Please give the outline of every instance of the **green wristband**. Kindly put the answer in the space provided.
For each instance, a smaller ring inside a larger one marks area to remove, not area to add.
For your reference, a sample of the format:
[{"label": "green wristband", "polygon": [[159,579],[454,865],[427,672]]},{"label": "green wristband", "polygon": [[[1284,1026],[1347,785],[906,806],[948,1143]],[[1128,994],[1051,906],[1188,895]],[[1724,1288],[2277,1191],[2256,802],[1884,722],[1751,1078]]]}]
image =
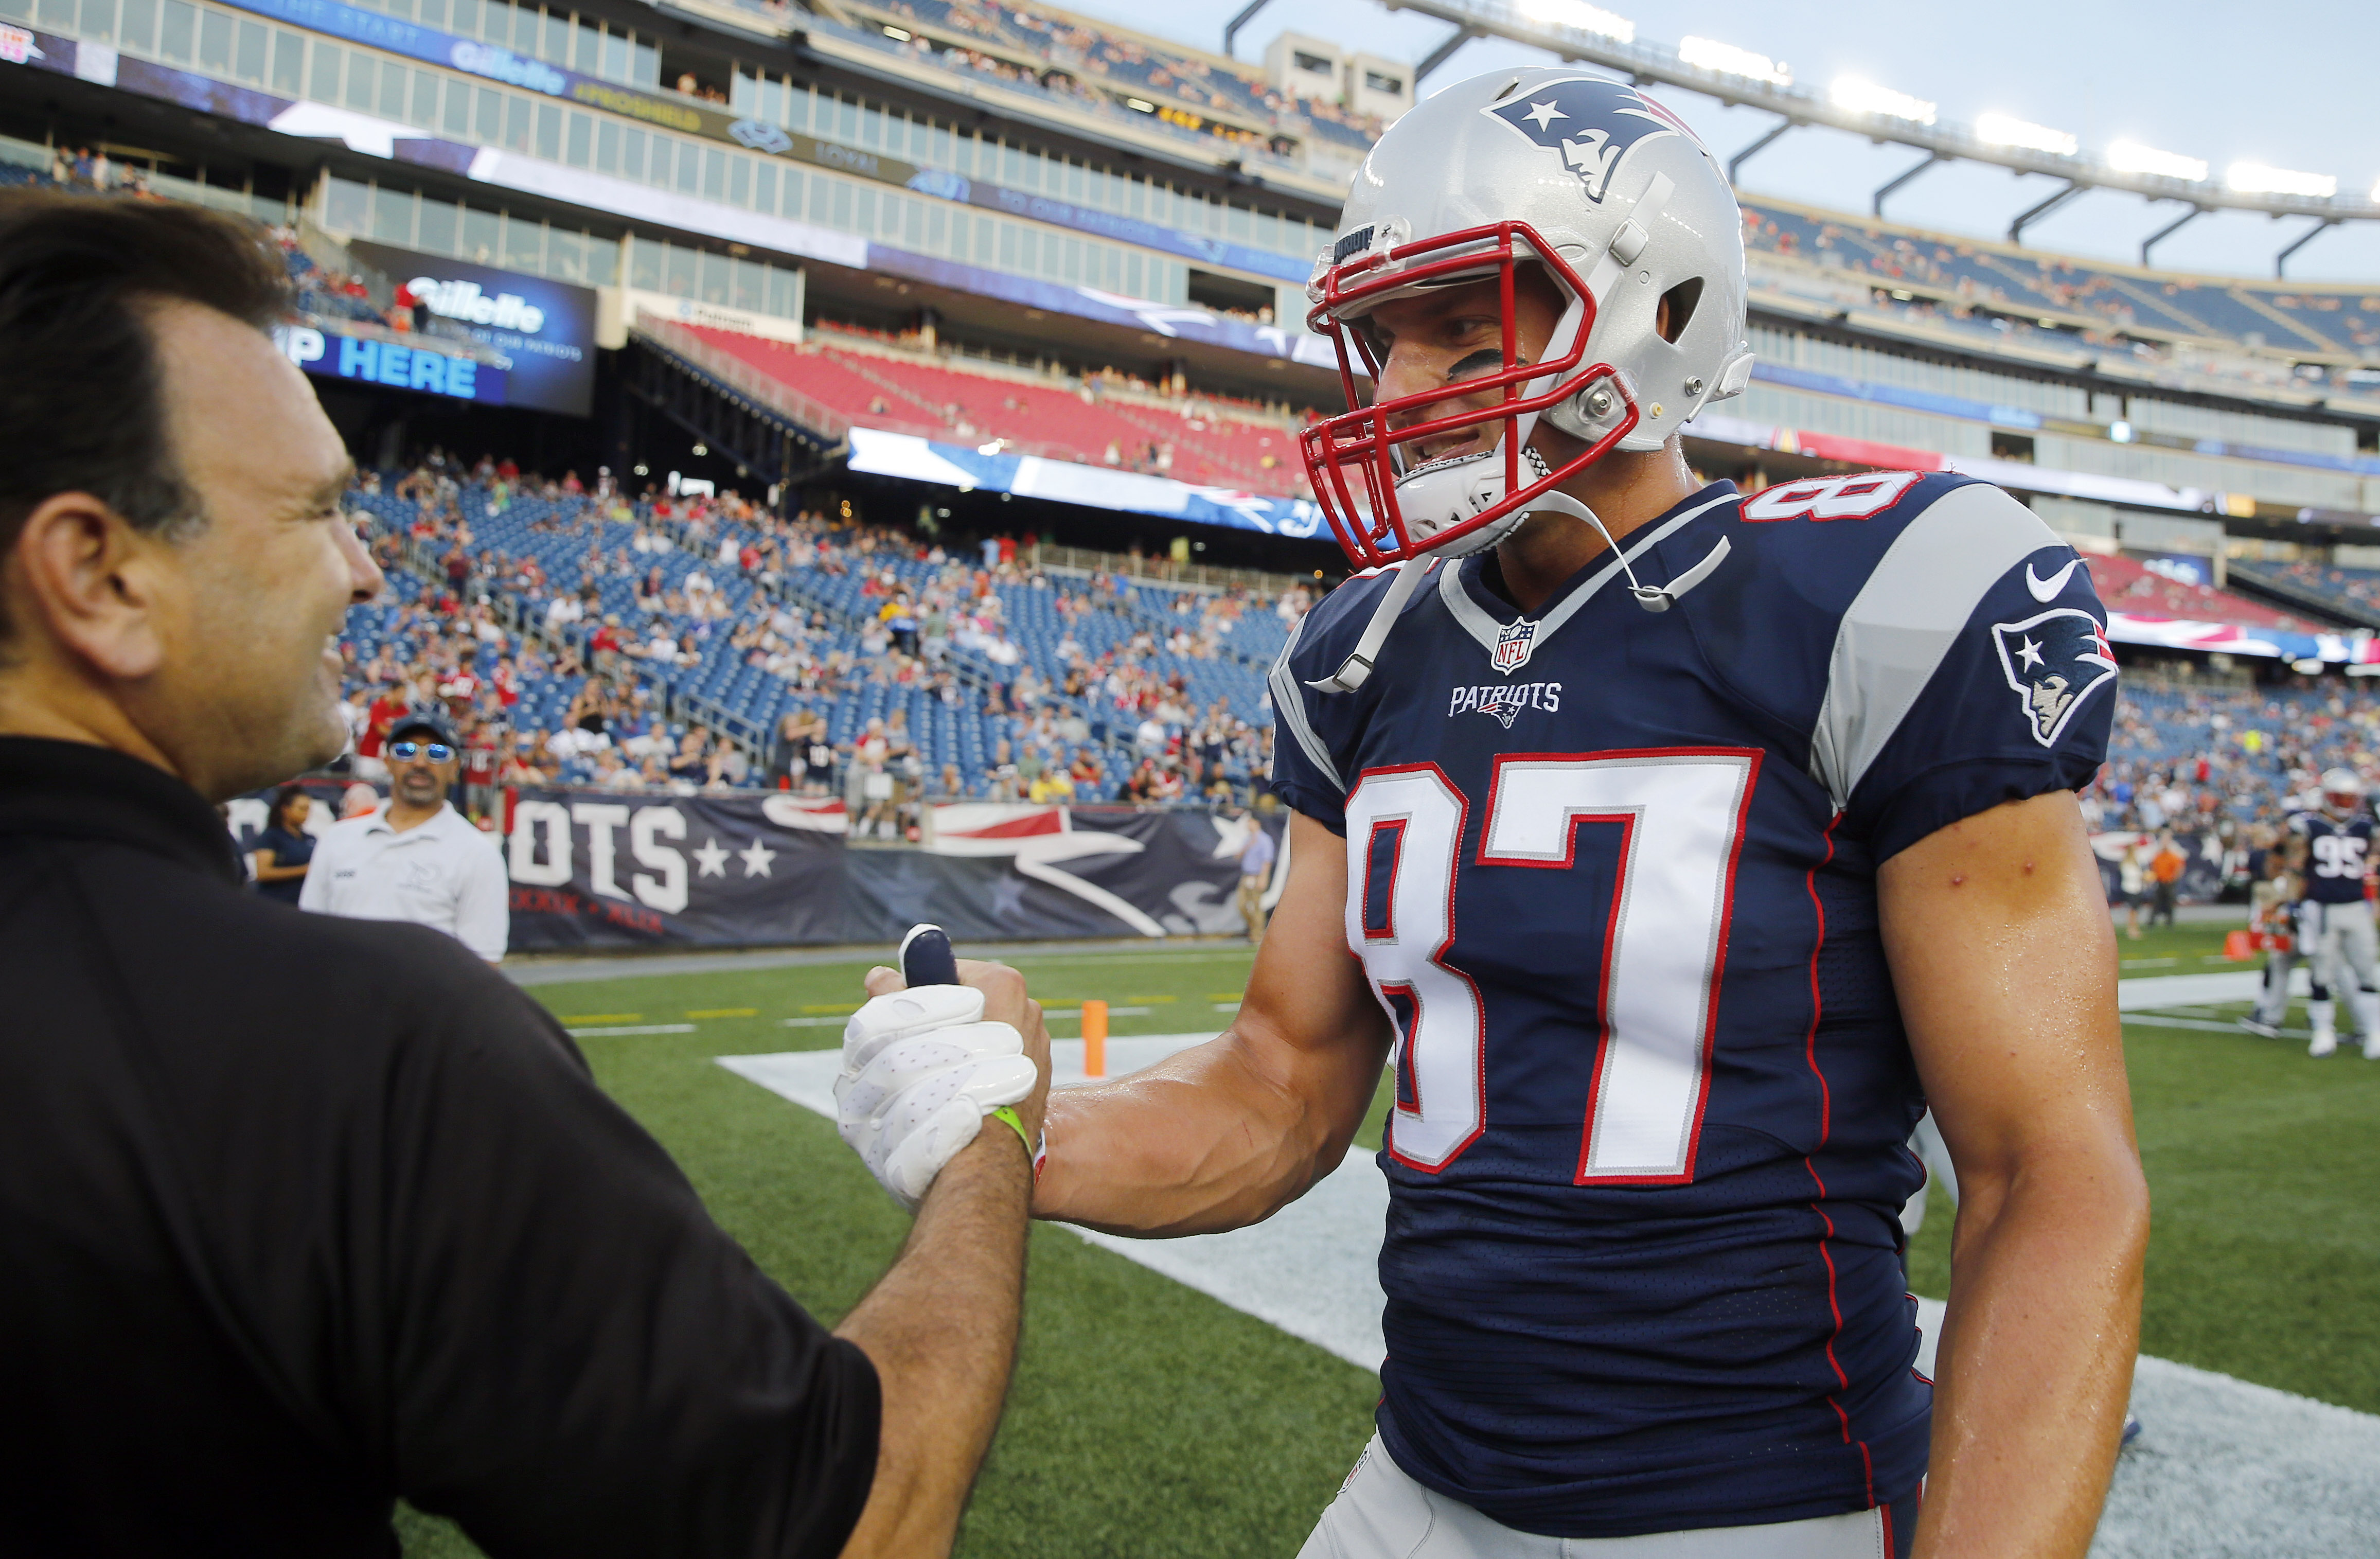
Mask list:
[{"label": "green wristband", "polygon": [[1026,1148],[1029,1159],[1036,1157],[1036,1146],[1019,1116],[1011,1106],[1002,1105],[989,1113],[989,1118],[999,1120],[1013,1129]]}]

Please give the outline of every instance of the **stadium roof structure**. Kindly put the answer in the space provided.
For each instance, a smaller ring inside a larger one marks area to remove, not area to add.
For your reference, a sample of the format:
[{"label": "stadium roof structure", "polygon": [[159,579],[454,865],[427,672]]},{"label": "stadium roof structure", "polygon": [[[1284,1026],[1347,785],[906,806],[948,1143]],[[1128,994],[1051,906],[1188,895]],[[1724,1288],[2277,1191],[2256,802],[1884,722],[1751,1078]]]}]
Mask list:
[{"label": "stadium roof structure", "polygon": [[[1932,103],[1861,82],[1839,80],[1827,91],[1792,79],[1784,67],[1757,55],[1707,40],[1687,39],[1675,47],[1636,39],[1633,22],[1580,0],[1381,0],[1390,10],[1410,10],[1451,23],[1456,30],[1415,67],[1415,85],[1473,38],[1491,35],[1621,73],[1639,84],[1656,81],[1779,116],[1779,123],[1727,160],[1731,182],[1744,163],[1792,129],[1820,126],[1922,151],[1924,158],[1874,191],[1871,210],[1881,217],[1886,199],[1936,164],[1957,159],[2065,179],[2064,188],[2014,217],[2007,237],[2021,244],[2024,228],[2087,191],[2103,189],[2188,203],[2191,209],[2142,242],[2141,263],[2148,267],[2155,246],[2201,215],[2222,209],[2312,218],[2313,224],[2276,254],[2275,274],[2285,279],[2287,261],[2320,233],[2347,221],[2380,221],[2380,187],[2362,196],[2338,193],[2336,179],[2238,163],[2218,181],[2204,162],[2120,142],[2104,152],[2086,152],[2069,135],[1991,115],[1975,127],[1939,120]],[[1253,0],[1225,29],[1224,50],[1228,54],[1236,34],[1269,0]]]}]

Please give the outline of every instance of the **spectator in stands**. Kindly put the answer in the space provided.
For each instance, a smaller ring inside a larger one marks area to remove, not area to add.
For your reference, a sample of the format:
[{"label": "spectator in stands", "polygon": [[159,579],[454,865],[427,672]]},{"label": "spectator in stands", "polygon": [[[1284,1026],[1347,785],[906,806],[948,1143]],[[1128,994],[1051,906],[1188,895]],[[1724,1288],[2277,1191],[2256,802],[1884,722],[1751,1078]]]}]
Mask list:
[{"label": "spectator in stands", "polygon": [[250,851],[250,879],[262,895],[297,907],[314,850],[314,839],[304,829],[313,803],[302,786],[284,785],[272,798],[264,827]]},{"label": "spectator in stands", "polygon": [[1239,883],[1238,904],[1247,929],[1247,939],[1252,945],[1261,942],[1265,930],[1267,914],[1262,900],[1270,882],[1278,849],[1272,838],[1259,820],[1244,810],[1233,808],[1230,814],[1232,821],[1245,823],[1249,831],[1238,859]]},{"label": "spectator in stands", "polygon": [[2117,903],[2126,908],[2128,919],[2127,936],[2138,941],[2143,935],[2140,921],[2140,909],[2147,895],[2149,852],[2146,844],[2137,837],[2122,845],[2117,861],[2118,891]]},{"label": "spectator in stands", "polygon": [[2169,828],[2158,833],[2155,848],[2149,860],[2148,874],[2151,880],[2153,901],[2148,925],[2154,927],[2161,922],[2170,928],[2176,923],[2176,900],[2179,883],[2188,861]]}]

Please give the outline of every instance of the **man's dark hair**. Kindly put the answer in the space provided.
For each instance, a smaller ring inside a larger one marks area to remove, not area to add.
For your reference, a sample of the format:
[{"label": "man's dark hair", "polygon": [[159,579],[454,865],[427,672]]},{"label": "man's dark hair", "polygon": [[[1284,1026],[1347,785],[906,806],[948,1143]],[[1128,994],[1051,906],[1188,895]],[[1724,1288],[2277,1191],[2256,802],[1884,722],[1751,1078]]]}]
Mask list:
[{"label": "man's dark hair", "polygon": [[264,332],[287,318],[292,305],[286,268],[265,229],[252,222],[189,205],[19,190],[0,193],[0,555],[6,554],[32,510],[59,492],[89,492],[138,529],[159,530],[200,518],[170,449],[162,369],[147,313],[160,301],[186,301],[212,309]]}]

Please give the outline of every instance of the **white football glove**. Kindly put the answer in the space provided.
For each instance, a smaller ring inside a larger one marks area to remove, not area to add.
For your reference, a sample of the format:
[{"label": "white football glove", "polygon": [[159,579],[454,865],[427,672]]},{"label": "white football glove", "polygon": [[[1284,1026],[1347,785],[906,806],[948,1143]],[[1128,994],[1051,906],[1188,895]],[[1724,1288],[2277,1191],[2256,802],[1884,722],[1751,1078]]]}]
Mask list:
[{"label": "white football glove", "polygon": [[843,1067],[835,1084],[839,1133],[893,1199],[913,1213],[941,1169],[974,1139],[990,1111],[1027,1098],[1038,1079],[1037,1063],[1023,1054],[1022,1035],[1008,1023],[982,1020],[984,993],[966,986],[926,986],[873,998],[852,1016],[845,1029]]}]

